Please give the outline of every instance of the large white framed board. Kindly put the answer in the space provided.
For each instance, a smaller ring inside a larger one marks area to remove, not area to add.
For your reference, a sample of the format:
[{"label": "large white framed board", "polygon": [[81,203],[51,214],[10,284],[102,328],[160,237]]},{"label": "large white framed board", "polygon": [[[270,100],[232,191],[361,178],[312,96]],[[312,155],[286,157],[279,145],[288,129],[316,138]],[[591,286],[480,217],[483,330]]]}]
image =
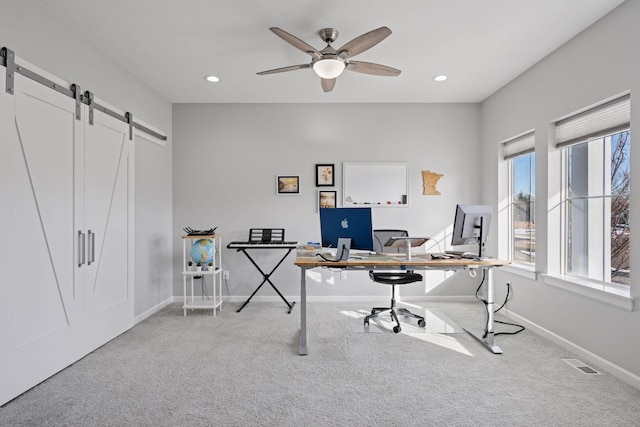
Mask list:
[{"label": "large white framed board", "polygon": [[407,207],[409,202],[408,162],[343,162],[343,207],[361,206],[384,207]]}]

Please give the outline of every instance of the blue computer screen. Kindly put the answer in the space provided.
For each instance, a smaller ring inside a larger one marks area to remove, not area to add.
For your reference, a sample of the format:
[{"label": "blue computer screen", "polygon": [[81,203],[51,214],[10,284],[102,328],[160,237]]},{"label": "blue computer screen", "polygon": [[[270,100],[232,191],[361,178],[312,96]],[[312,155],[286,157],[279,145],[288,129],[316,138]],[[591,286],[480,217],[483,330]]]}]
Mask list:
[{"label": "blue computer screen", "polygon": [[336,248],[337,244],[339,238],[351,238],[351,249],[373,250],[373,232],[371,212],[371,208],[320,208],[320,218],[322,246]]}]

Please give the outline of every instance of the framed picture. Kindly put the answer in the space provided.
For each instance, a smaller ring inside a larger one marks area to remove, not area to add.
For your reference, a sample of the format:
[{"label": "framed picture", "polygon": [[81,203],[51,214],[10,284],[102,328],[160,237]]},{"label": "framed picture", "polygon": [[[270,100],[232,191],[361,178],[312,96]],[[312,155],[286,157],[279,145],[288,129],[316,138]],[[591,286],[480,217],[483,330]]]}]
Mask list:
[{"label": "framed picture", "polygon": [[334,187],[334,164],[316,164],[316,187]]},{"label": "framed picture", "polygon": [[300,191],[299,190],[299,176],[277,176],[277,195],[298,195]]},{"label": "framed picture", "polygon": [[320,208],[337,208],[337,191],[333,190],[330,191],[326,190],[318,190],[318,212]]}]

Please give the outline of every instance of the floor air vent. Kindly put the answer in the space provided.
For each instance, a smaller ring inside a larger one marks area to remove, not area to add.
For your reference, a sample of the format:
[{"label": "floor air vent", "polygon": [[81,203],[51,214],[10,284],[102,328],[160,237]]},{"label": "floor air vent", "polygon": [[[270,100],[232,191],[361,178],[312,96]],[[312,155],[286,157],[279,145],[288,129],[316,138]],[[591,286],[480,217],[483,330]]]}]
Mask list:
[{"label": "floor air vent", "polygon": [[583,362],[577,359],[561,359],[566,363],[584,374],[589,375],[602,375],[602,373],[589,366]]}]

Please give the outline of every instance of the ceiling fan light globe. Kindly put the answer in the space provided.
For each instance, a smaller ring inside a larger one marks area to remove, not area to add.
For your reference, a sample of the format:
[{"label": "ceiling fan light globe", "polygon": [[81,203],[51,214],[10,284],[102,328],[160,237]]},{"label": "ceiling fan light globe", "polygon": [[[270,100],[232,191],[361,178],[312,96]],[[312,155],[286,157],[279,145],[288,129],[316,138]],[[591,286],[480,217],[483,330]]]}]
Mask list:
[{"label": "ceiling fan light globe", "polygon": [[317,75],[322,78],[327,79],[333,79],[337,77],[344,71],[345,67],[345,62],[341,60],[335,59],[321,59],[313,64],[313,68]]}]

